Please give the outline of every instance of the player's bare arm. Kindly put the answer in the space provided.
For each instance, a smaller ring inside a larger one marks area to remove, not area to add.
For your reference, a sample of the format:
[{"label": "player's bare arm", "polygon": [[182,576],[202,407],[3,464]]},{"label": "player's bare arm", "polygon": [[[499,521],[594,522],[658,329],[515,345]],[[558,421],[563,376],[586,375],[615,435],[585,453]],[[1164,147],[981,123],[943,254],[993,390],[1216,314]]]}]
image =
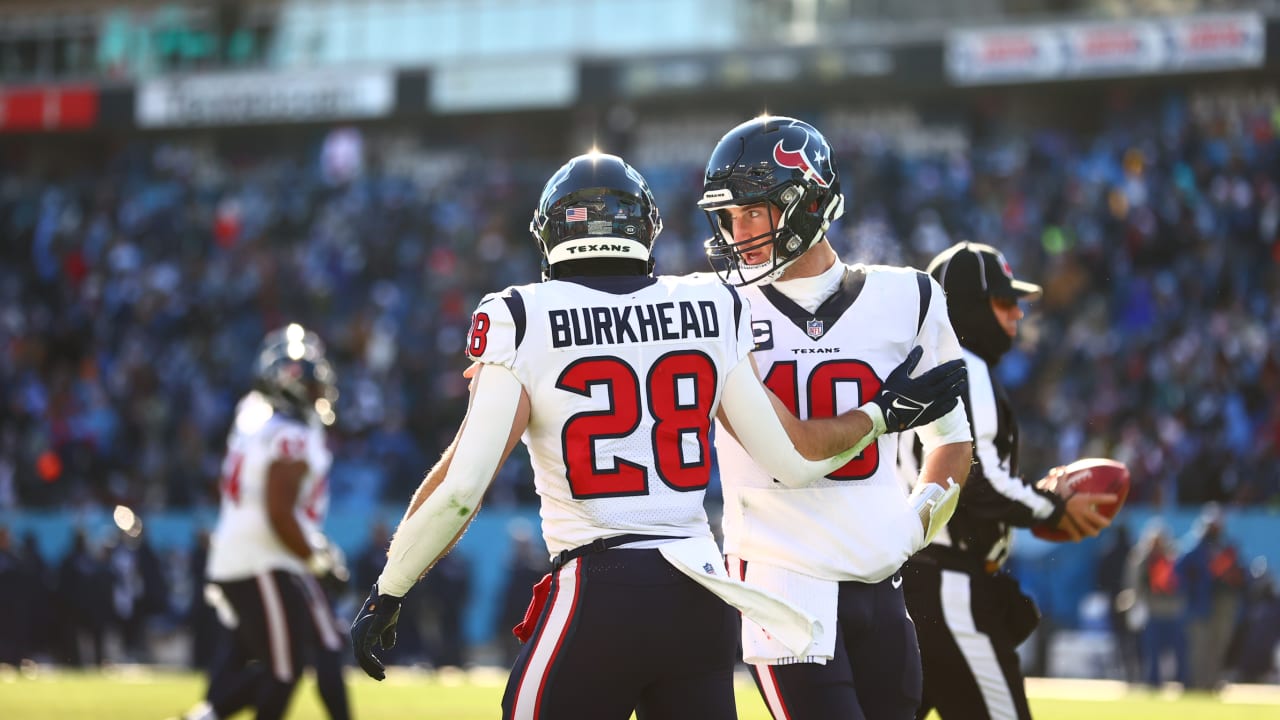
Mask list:
[{"label": "player's bare arm", "polygon": [[477,511],[484,494],[499,469],[527,427],[530,414],[529,397],[514,374],[501,366],[485,365],[474,378],[469,407],[457,437],[418,488],[388,549],[388,561],[351,629],[357,660],[369,676],[382,680],[386,670],[373,652],[376,644],[387,649],[394,644],[400,599],[457,541]]},{"label": "player's bare arm", "polygon": [[284,458],[275,460],[268,469],[266,487],[266,501],[268,518],[272,528],[279,539],[292,553],[305,560],[310,557],[312,550],[300,525],[295,514],[295,505],[301,485],[308,471],[308,464],[305,460]]},{"label": "player's bare arm", "polygon": [[920,477],[921,482],[937,484],[945,489],[950,486],[949,479],[961,485],[968,476],[973,460],[973,443],[969,441],[943,444],[937,447],[925,456]]},{"label": "player's bare arm", "polygon": [[[761,383],[761,388],[770,402],[775,415],[781,423],[787,436],[797,452],[807,460],[820,461],[842,454],[854,447],[860,449],[875,439],[879,434],[871,417],[864,411],[855,409],[834,417],[802,420],[796,417],[774,393]],[[754,356],[748,356],[753,374],[759,379],[759,371]],[[733,427],[726,421],[726,427]]]},{"label": "player's bare arm", "polygon": [[[429,522],[432,530],[428,546],[439,546],[412,578],[414,583],[452,547],[478,509],[482,498],[497,471],[518,442],[529,420],[530,404],[528,394],[510,372],[497,366],[485,366],[476,377],[467,413],[455,439],[418,488],[392,540],[388,553],[388,569],[384,569],[384,577],[392,570],[409,570],[430,552],[412,552],[400,546],[418,546],[424,537],[401,537],[414,534]],[[455,526],[452,534],[442,546],[440,527]],[[502,427],[508,428],[505,439],[500,437]],[[414,520],[425,509],[422,517]]]},{"label": "player's bare arm", "polygon": [[[961,393],[965,391],[965,373],[962,361],[945,363],[915,378],[909,376],[922,354],[917,346],[902,364],[890,374],[875,397],[863,406],[831,418],[799,419],[761,382],[754,358],[732,370],[726,382],[719,418],[729,432],[779,481],[788,486],[803,486],[822,478],[849,461],[885,432],[898,432],[922,423],[932,422],[955,406]],[[766,400],[772,413],[765,409]]]},{"label": "player's bare arm", "polygon": [[946,524],[954,513],[959,500],[961,488],[973,462],[973,441],[961,441],[939,445],[926,454],[918,481],[908,500],[920,519],[924,533],[924,542],[928,545]]},{"label": "player's bare arm", "polygon": [[725,427],[771,475],[785,485],[793,487],[804,486],[821,478],[843,465],[877,437],[871,419],[864,413],[855,410],[833,418],[804,421],[797,419],[761,382],[752,357],[749,362],[739,363],[727,376],[718,417]]}]

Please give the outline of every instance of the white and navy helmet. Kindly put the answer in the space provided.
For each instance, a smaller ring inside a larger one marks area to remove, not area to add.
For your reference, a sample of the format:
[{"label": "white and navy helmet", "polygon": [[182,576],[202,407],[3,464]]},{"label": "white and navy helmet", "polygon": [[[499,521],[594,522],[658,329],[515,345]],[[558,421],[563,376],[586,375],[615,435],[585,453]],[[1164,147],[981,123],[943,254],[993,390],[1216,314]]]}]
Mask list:
[{"label": "white and navy helmet", "polygon": [[335,421],[335,409],[338,396],[336,375],[325,355],[325,347],[318,335],[295,322],[267,334],[260,345],[254,368],[254,389],[261,393],[275,409],[296,418],[306,420],[314,415],[327,426]]},{"label": "white and navy helmet", "polygon": [[[712,227],[712,237],[705,242],[705,250],[714,270],[726,282],[740,286],[775,280],[789,264],[822,239],[832,222],[843,215],[844,203],[829,143],[814,127],[802,121],[784,116],[760,116],[731,129],[717,144],[706,167],[703,196],[697,205],[706,211]],[[777,226],[763,234],[735,243],[725,208],[742,207],[770,202],[782,213]],[[743,253],[764,248],[772,244],[772,260],[757,267],[744,264]]]},{"label": "white and navy helmet", "polygon": [[636,268],[646,274],[652,271],[651,246],[662,230],[662,222],[652,194],[644,178],[622,159],[613,155],[594,152],[573,157],[546,182],[529,227],[541,251],[544,278],[558,277],[557,266],[564,262],[600,258],[637,260]]}]

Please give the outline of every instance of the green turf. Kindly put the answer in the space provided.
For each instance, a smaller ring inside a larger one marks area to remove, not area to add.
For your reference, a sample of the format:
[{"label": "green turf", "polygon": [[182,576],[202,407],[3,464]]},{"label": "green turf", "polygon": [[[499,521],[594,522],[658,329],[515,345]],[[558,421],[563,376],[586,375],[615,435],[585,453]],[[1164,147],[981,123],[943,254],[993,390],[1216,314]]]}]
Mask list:
[{"label": "green turf", "polygon": [[[42,673],[31,676],[0,674],[0,718],[7,720],[160,720],[180,714],[197,700],[204,686],[201,677],[185,673],[123,671],[103,673]],[[365,720],[388,718],[439,718],[451,720],[487,720],[499,717],[503,675],[499,672],[481,676],[433,676],[392,668],[390,680],[381,684],[352,673],[349,684],[355,718]],[[1163,720],[1248,720],[1280,717],[1280,707],[1271,700],[1259,700],[1268,704],[1227,703],[1208,696],[1174,696],[1121,691],[1090,699],[1090,687],[1046,692],[1031,687],[1033,713],[1038,720],[1134,720],[1138,718],[1159,718]],[[312,683],[306,680],[295,695],[290,720],[321,720],[325,717]],[[739,713],[742,720],[768,720],[768,715],[750,683],[739,685]],[[1086,697],[1063,699],[1073,691]],[[244,712],[238,718],[252,717]]]}]

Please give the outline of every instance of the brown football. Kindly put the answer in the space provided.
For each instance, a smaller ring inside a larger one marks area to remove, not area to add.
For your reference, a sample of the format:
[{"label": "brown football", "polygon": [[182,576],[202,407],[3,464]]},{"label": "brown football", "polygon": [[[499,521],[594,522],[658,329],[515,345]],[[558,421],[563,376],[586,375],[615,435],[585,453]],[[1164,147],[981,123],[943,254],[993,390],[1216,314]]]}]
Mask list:
[{"label": "brown football", "polygon": [[[1108,518],[1114,518],[1124,504],[1130,488],[1130,472],[1122,462],[1104,458],[1084,458],[1067,465],[1064,473],[1056,478],[1042,480],[1037,486],[1049,490],[1064,498],[1079,492],[1116,494],[1119,499],[1114,503],[1097,506],[1097,511]],[[1042,539],[1057,542],[1069,541],[1069,536],[1060,529],[1039,525],[1032,528],[1033,535]]]}]

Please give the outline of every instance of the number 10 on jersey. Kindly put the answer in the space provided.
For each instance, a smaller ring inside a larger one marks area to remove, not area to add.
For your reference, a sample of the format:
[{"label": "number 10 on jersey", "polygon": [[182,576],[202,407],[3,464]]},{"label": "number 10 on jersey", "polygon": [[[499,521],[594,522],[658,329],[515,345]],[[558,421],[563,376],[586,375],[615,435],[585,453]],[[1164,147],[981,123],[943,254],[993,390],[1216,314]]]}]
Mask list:
[{"label": "number 10 on jersey", "polygon": [[[881,381],[869,364],[859,360],[833,360],[817,364],[810,373],[806,384],[808,417],[813,418],[833,417],[836,413],[836,397],[838,385],[843,382],[856,383],[858,389],[857,406],[866,403],[880,390]],[[797,362],[783,361],[771,365],[763,383],[794,413],[799,416],[799,391]],[[872,477],[879,464],[878,443],[872,442],[855,458],[827,476],[833,480],[856,480]]]}]

